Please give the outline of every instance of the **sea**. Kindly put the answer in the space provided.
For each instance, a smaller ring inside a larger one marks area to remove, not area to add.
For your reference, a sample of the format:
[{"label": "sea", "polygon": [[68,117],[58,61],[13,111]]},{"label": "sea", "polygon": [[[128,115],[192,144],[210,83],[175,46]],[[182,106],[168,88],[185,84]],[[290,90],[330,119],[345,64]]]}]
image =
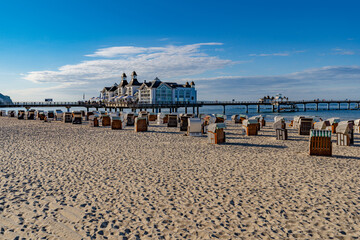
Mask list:
[{"label": "sea", "polygon": [[[226,106],[225,113],[227,119],[231,119],[231,116],[235,114],[243,114],[249,117],[258,115],[262,115],[266,121],[272,122],[275,116],[282,116],[288,121],[292,120],[296,116],[304,116],[317,117],[321,118],[325,120],[329,118],[336,117],[341,119],[342,121],[360,119],[360,109],[354,104],[350,104],[350,110],[347,110],[347,104],[340,105],[340,111],[337,106],[331,106],[329,111],[324,107],[319,106],[319,110],[315,110],[315,105],[307,104],[307,111],[303,111],[300,107],[299,111],[291,112],[282,112],[278,113],[272,111],[271,107],[266,108],[263,105],[260,113],[257,112],[256,105],[252,109],[250,105],[247,114],[244,106]],[[200,114],[223,114],[223,106],[205,106],[200,108]],[[61,109],[64,113],[68,110],[65,108],[36,108],[34,109],[47,111],[52,110]],[[26,110],[23,108],[0,108],[0,110]],[[74,107],[69,110],[76,111],[85,110],[85,108],[78,107]],[[185,108],[179,108],[177,113],[185,113]],[[162,113],[169,113],[169,109],[162,109]],[[188,113],[193,113],[193,108],[188,108]],[[90,111],[95,111],[96,109],[90,108]],[[105,111],[105,109],[98,109],[98,111]],[[129,112],[129,109],[125,109],[124,112]]]}]

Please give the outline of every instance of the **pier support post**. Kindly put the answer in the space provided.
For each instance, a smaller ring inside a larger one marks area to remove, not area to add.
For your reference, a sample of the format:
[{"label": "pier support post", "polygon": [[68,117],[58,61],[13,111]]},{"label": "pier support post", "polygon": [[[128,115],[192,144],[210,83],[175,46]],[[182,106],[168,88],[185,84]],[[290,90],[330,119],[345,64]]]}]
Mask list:
[{"label": "pier support post", "polygon": [[227,106],[223,105],[223,115],[227,114],[226,113],[226,107]]},{"label": "pier support post", "polygon": [[338,103],[338,110],[342,109],[341,108],[340,105],[342,104],[340,103]]},{"label": "pier support post", "polygon": [[330,110],[330,103],[328,103],[327,106],[327,110]]},{"label": "pier support post", "polygon": [[306,104],[304,102],[303,107],[303,111],[306,112]]},{"label": "pier support post", "polygon": [[67,107],[67,112],[70,112],[70,108],[72,108],[67,106],[66,109]]},{"label": "pier support post", "polygon": [[281,111],[280,108],[280,104],[278,104],[277,107],[277,112],[279,113]]},{"label": "pier support post", "polygon": [[275,112],[275,105],[272,105],[272,112]]},{"label": "pier support post", "polygon": [[199,107],[197,107],[197,112],[196,116],[199,117]]},{"label": "pier support post", "polygon": [[246,109],[246,113],[248,113],[248,105],[245,105]]},{"label": "pier support post", "polygon": [[185,114],[187,114],[187,107],[185,107]]},{"label": "pier support post", "polygon": [[170,111],[171,114],[172,112],[172,108],[171,107],[169,111]]},{"label": "pier support post", "polygon": [[155,109],[153,107],[152,110],[153,114],[155,111]]},{"label": "pier support post", "polygon": [[316,110],[317,112],[319,108],[319,104],[317,103],[316,103]]},{"label": "pier support post", "polygon": [[260,105],[257,105],[257,113],[261,112],[260,111]]},{"label": "pier support post", "polygon": [[159,110],[159,113],[161,113],[161,108],[157,109]]},{"label": "pier support post", "polygon": [[87,109],[87,112],[89,112],[89,107],[85,108]]},{"label": "pier support post", "polygon": [[350,103],[348,103],[348,110],[350,110]]},{"label": "pier support post", "polygon": [[193,108],[193,114],[195,114],[195,105]]}]

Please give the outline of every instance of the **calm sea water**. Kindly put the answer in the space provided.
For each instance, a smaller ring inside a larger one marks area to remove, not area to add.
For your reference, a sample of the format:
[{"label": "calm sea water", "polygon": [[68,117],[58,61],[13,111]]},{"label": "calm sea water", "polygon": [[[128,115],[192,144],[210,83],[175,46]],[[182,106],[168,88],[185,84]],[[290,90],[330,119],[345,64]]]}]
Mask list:
[{"label": "calm sea water", "polygon": [[[260,115],[264,116],[267,121],[273,121],[275,116],[283,116],[287,120],[292,120],[294,116],[313,116],[320,117],[326,119],[333,117],[338,117],[342,120],[349,120],[360,119],[360,110],[356,109],[355,104],[350,106],[350,108],[355,110],[347,110],[347,105],[345,104],[341,106],[341,110],[338,110],[336,106],[331,106],[330,110],[325,110],[325,106],[320,106],[319,112],[315,110],[315,105],[312,107],[310,103],[307,107],[309,108],[306,112],[302,111],[293,112],[289,112],[273,113],[270,108],[263,108],[260,113],[257,113],[255,107],[253,108],[249,107],[249,112],[246,114],[245,107],[239,106],[226,106],[226,113],[227,119],[231,119],[231,116],[235,114],[245,114],[250,117],[256,115]],[[200,113],[209,114],[223,113],[223,106],[206,106],[201,108],[200,109]],[[65,112],[68,109],[64,108],[35,108],[37,109],[46,111],[60,109]],[[70,111],[76,111],[85,110],[85,108],[73,107]],[[0,110],[15,110],[26,109],[21,108],[5,108]],[[184,113],[185,109],[180,107],[178,110],[179,113]],[[162,109],[162,113],[168,113],[170,109]],[[193,113],[193,108],[188,108],[188,113]],[[95,109],[90,109],[90,111],[95,111]],[[99,111],[104,111],[104,109],[99,109]],[[131,110],[125,110],[126,113]]]}]

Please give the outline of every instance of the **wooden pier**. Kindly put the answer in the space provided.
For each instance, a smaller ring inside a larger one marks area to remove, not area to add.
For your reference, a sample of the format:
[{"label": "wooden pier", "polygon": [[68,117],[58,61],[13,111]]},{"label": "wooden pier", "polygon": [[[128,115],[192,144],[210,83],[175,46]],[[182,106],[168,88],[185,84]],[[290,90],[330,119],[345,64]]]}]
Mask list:
[{"label": "wooden pier", "polygon": [[[0,104],[0,108],[23,108],[28,109],[40,107],[43,108],[58,108],[63,107],[68,109],[69,112],[72,107],[81,107],[85,108],[89,111],[90,108],[119,111],[123,111],[123,109],[131,109],[132,111],[141,110],[149,110],[153,112],[161,112],[162,109],[169,109],[170,112],[177,112],[179,108],[184,108],[187,114],[189,109],[194,114],[199,114],[199,108],[205,106],[223,106],[223,114],[226,114],[226,106],[245,106],[245,112],[248,113],[250,107],[256,108],[256,112],[260,112],[265,109],[271,109],[272,112],[297,111],[302,111],[306,112],[309,108],[310,103],[314,106],[311,110],[348,110],[355,109],[359,110],[360,100],[324,100],[320,101],[316,100],[307,101],[303,100],[301,101],[286,101],[270,103],[266,103],[255,101],[199,101],[195,103],[190,103],[186,102],[180,103],[159,103],[155,104],[139,103],[127,103],[97,102],[85,102],[81,101],[75,102],[15,102],[12,104]],[[354,108],[350,108],[352,104]]]}]

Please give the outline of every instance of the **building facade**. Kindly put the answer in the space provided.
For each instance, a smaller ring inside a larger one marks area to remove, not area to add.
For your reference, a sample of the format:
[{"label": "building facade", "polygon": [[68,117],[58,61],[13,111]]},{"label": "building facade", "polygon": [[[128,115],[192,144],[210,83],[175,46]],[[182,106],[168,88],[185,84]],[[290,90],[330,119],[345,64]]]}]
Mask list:
[{"label": "building facade", "polygon": [[197,99],[197,92],[195,88],[195,84],[193,81],[189,84],[187,81],[184,85],[171,82],[162,82],[157,76],[153,81],[147,82],[146,80],[142,83],[138,83],[136,71],[134,71],[131,76],[132,76],[131,80],[128,84],[126,75],[127,74],[123,73],[121,81],[119,85],[115,83],[112,87],[105,87],[100,93],[100,98],[106,101],[115,101],[123,99],[130,96],[133,99],[140,103],[158,104],[165,103],[196,103]]}]

